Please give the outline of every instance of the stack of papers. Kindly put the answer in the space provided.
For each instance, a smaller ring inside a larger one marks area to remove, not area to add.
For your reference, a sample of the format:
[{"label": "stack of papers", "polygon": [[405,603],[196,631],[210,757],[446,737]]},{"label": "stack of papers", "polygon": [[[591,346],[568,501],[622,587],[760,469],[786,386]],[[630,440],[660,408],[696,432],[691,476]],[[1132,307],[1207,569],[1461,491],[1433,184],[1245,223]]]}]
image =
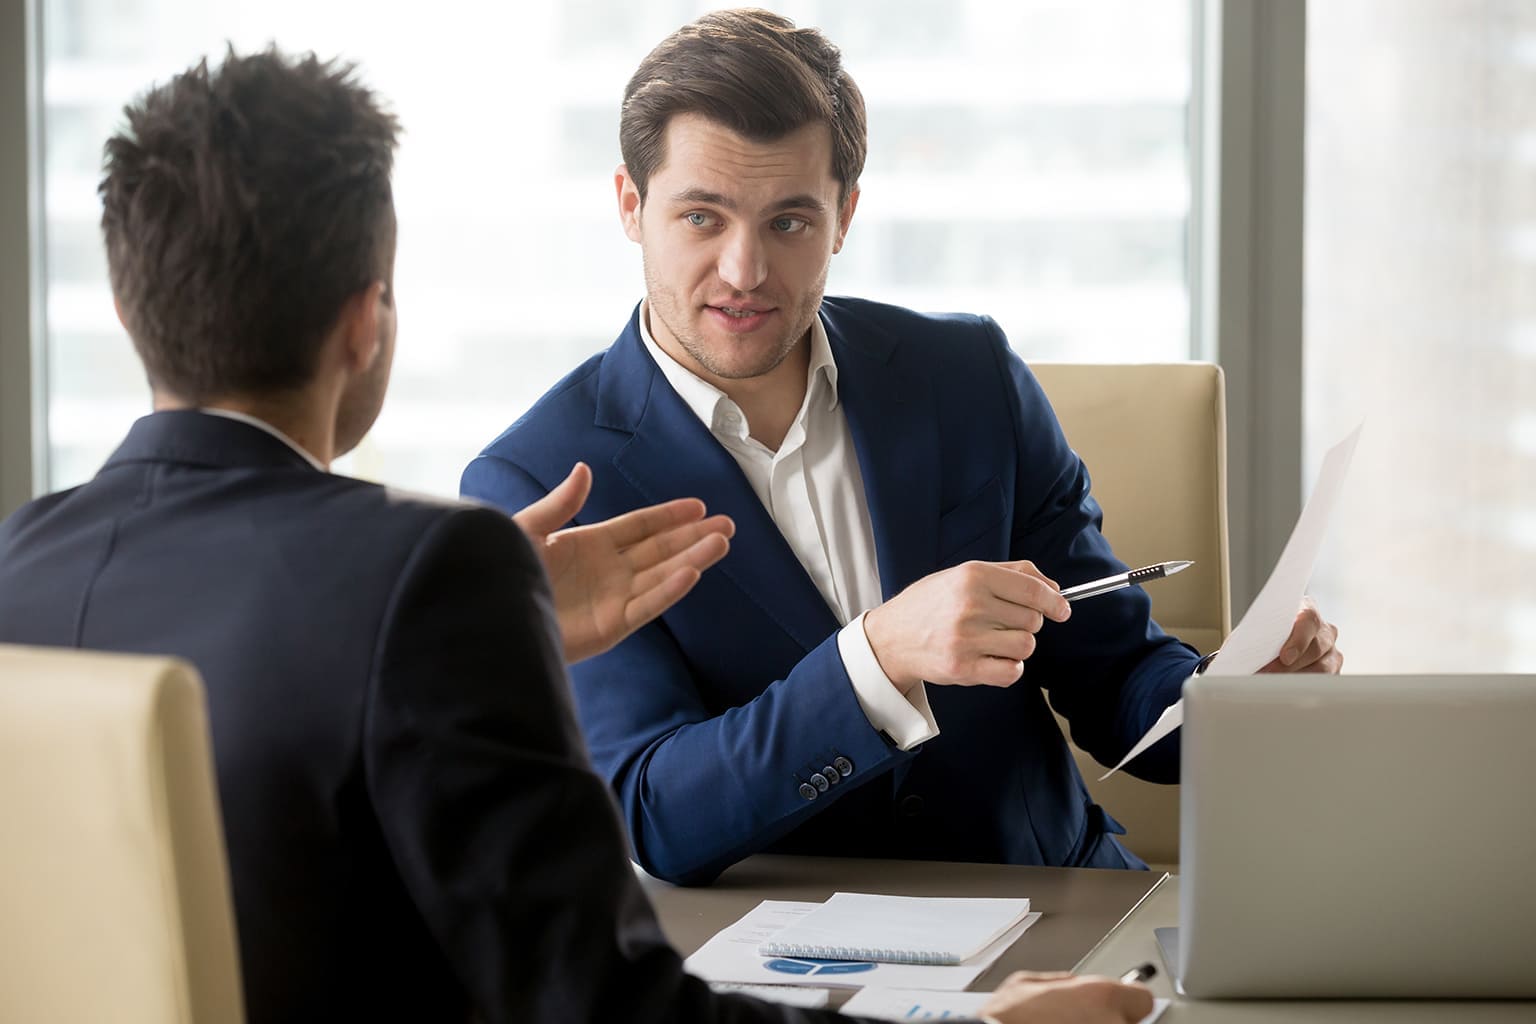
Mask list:
[{"label": "stack of papers", "polygon": [[[765,955],[762,948],[791,927],[799,924],[827,904],[768,900],[760,904],[734,924],[720,932],[685,961],[686,970],[710,982],[793,985],[835,988],[856,988],[868,985],[950,991],[964,990],[991,965],[1041,916],[1037,913],[1025,913],[975,953],[950,966],[889,962],[871,958],[843,959],[802,955]],[[877,902],[903,903],[916,897],[874,897]],[[1027,901],[978,901],[983,903],[1015,904]],[[877,911],[889,918],[894,906]],[[867,896],[851,903],[869,905]]]},{"label": "stack of papers", "polygon": [[[890,1020],[935,1020],[975,1016],[990,997],[991,993],[918,991],[864,988],[849,999],[840,1009],[843,1014]],[[1170,1004],[1169,999],[1155,999],[1153,1012],[1143,1019],[1142,1024],[1152,1024]]]},{"label": "stack of papers", "polygon": [[813,1009],[826,1007],[830,1000],[830,990],[825,988],[810,988],[781,985],[773,985],[715,982],[710,984],[711,991],[722,993],[735,993],[783,1005]]},{"label": "stack of papers", "polygon": [[1029,913],[1029,899],[927,898],[840,892],[759,945],[762,955],[956,966],[979,954]]}]

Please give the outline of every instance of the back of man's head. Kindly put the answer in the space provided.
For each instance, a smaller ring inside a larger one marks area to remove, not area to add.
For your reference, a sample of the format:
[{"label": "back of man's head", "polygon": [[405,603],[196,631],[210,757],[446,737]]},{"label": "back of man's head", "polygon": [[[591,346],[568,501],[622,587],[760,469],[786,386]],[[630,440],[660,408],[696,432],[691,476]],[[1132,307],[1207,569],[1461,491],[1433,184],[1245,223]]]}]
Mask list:
[{"label": "back of man's head", "polygon": [[102,219],[113,291],[152,386],[190,402],[232,395],[271,395],[299,388],[312,376],[322,342],[348,299],[375,281],[391,281],[395,229],[390,177],[399,124],[353,76],[353,67],[306,56],[291,59],[273,49],[243,57],[231,51],[215,71],[205,61],[146,93],[125,109],[126,126],[106,143]]},{"label": "back of man's head", "polygon": [[668,36],[643,60],[628,83],[621,112],[620,145],[627,169],[644,201],[650,175],[661,165],[666,149],[665,132],[670,119],[681,114],[698,114],[754,141],[773,141],[811,124],[826,124],[832,136],[832,174],[840,183],[843,202],[857,185],[867,153],[866,111],[861,92],[842,66],[840,50],[815,28],[799,28],[782,16],[758,9],[736,9],[708,13]]}]

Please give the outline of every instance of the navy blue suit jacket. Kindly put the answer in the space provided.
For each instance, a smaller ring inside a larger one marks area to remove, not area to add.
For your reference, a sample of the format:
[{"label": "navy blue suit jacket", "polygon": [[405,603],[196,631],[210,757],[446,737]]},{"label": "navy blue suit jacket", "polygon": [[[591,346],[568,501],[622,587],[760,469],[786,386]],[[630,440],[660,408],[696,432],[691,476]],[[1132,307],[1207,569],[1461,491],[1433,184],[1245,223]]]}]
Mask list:
[{"label": "navy blue suit jacket", "polygon": [[0,641],[181,655],[204,676],[227,843],[247,1005],[252,1024],[317,1020],[758,1022],[841,1021],[846,1018],[715,995],[681,969],[633,875],[608,786],[589,767],[574,720],[543,571],[522,533],[496,510],[411,498],[369,483],[317,471],[278,439],[244,423],[191,412],[163,412],[141,419],[93,482],[33,502],[0,525]]},{"label": "navy blue suit jacket", "polygon": [[[759,851],[1056,865],[1143,866],[1108,834],[1122,830],[1092,804],[1040,687],[1070,721],[1075,740],[1102,761],[1115,763],[1178,695],[1198,656],[1150,621],[1147,595],[1136,587],[1078,604],[1067,624],[1046,623],[1021,681],[1010,688],[928,686],[941,735],[903,753],[871,726],[856,700],[836,645],[838,622],[729,454],[677,395],[646,352],[634,317],[616,343],[565,378],[466,468],[462,492],[514,510],[549,491],[579,458],[592,466],[595,484],[581,521],[595,521],[662,500],[694,495],[737,522],[730,553],[683,601],[610,652],[572,667],[578,711],[594,762],[618,793],[636,857],[651,873],[685,883],[707,882],[733,862]],[[863,475],[885,598],[936,571],[970,560],[1030,559],[1063,587],[1125,570],[1104,540],[1086,469],[1068,446],[1043,393],[992,320],[968,316],[929,316],[857,299],[826,298],[820,310],[838,368],[838,387]],[[1136,774],[1163,782],[1177,778],[1177,740],[1172,737],[1137,760]],[[826,765],[853,769],[821,790]]]}]

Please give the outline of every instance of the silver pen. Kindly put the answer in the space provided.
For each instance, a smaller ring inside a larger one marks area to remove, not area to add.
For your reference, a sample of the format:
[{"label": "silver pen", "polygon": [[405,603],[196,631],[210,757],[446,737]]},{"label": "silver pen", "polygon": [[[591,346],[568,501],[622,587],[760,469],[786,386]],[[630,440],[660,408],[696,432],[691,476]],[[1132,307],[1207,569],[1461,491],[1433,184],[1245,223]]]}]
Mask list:
[{"label": "silver pen", "polygon": [[1173,575],[1192,565],[1193,561],[1186,560],[1159,563],[1063,589],[1059,592],[1069,602],[1082,598],[1091,597]]}]

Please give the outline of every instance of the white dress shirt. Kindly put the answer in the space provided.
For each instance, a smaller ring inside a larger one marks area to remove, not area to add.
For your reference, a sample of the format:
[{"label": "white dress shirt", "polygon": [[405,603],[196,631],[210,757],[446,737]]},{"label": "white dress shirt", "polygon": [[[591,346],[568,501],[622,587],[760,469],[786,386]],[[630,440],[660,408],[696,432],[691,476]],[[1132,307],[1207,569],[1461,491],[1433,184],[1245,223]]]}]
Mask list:
[{"label": "white dress shirt", "polygon": [[939,734],[922,682],[904,697],[882,670],[863,629],[863,614],[883,602],[870,516],[855,448],[837,393],[837,369],[820,316],[813,321],[806,393],[798,414],[776,453],[751,437],[746,417],[740,407],[720,390],[692,373],[661,349],[648,328],[648,306],[642,302],[640,325],[644,346],[675,391],[734,458],[795,555],[843,626],[838,636],[838,649],[859,703],[872,725],[887,734],[904,751]]}]

